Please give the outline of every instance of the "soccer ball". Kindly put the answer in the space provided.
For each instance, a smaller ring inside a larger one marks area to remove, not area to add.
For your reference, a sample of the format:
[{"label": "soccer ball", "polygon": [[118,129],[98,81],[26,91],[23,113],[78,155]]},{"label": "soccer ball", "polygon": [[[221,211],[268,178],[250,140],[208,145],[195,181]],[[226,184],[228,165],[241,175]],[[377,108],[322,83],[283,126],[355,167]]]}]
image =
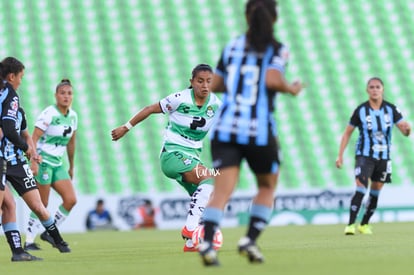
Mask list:
[{"label": "soccer ball", "polygon": [[[192,241],[195,248],[198,248],[199,244],[203,242],[204,236],[204,226],[202,225],[198,225],[200,226],[197,226],[193,233],[192,237]],[[221,229],[217,229],[214,236],[213,241],[213,248],[216,250],[220,249],[223,243],[223,236],[221,231],[219,230]]]}]

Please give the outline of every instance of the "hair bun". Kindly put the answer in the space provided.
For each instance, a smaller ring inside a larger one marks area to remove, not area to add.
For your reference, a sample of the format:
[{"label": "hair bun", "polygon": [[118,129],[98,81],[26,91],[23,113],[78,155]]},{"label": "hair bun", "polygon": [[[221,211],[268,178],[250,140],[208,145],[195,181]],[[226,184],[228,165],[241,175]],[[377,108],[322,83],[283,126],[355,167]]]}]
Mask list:
[{"label": "hair bun", "polygon": [[72,86],[72,85],[69,79],[65,78],[63,79],[62,79],[58,85],[56,87],[55,91],[57,92],[60,87],[63,86],[67,85]]}]

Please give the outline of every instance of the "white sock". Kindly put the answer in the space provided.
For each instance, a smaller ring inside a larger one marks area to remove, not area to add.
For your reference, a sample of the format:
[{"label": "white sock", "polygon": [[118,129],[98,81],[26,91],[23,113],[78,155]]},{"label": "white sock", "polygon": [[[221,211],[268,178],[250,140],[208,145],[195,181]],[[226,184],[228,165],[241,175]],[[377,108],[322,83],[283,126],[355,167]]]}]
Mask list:
[{"label": "white sock", "polygon": [[56,212],[54,217],[56,225],[57,226],[59,227],[66,219],[68,216],[69,212],[64,209],[62,205],[60,205]]},{"label": "white sock", "polygon": [[214,186],[210,184],[201,184],[193,194],[191,198],[190,207],[188,211],[187,217],[185,225],[189,231],[193,231],[197,227],[200,222],[201,217],[206,205],[207,205],[208,201],[213,190]]},{"label": "white sock", "polygon": [[36,237],[38,232],[39,232],[39,228],[41,224],[38,218],[35,218],[31,216],[30,215],[26,230],[26,237],[25,242],[29,244],[32,243],[34,243],[34,241]]}]

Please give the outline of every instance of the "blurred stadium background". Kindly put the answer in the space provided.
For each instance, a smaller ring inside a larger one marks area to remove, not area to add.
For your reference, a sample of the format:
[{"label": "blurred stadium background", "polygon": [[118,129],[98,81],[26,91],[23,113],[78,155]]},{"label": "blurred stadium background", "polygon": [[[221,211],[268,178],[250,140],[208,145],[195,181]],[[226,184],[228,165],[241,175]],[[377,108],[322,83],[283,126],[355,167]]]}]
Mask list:
[{"label": "blurred stadium background", "polygon": [[[164,197],[186,199],[185,194],[177,184],[164,176],[159,168],[158,157],[166,118],[160,115],[149,118],[117,143],[111,141],[110,130],[128,120],[135,112],[169,94],[187,87],[191,70],[197,63],[209,63],[214,67],[224,43],[245,30],[244,8],[245,0],[17,0],[0,2],[0,56],[15,56],[26,65],[25,77],[19,92],[32,131],[33,122],[42,109],[54,102],[54,88],[62,78],[71,78],[75,93],[73,107],[79,114],[77,141],[75,181],[80,201],[64,228],[77,231],[83,229],[83,217],[99,196],[108,200],[110,208],[122,216],[121,201],[126,198],[147,197],[154,199],[161,208]],[[287,75],[289,79],[299,78],[308,83],[307,89],[297,98],[283,95],[278,97],[276,117],[278,121],[283,160],[278,194],[290,196],[279,209],[303,210],[322,211],[346,207],[348,195],[353,191],[353,149],[357,134],[354,134],[346,152],[344,169],[336,170],[335,163],[340,137],[356,105],[366,100],[365,85],[370,76],[379,76],[385,81],[385,98],[399,106],[408,121],[414,124],[412,86],[413,88],[414,1],[359,0],[349,1],[325,0],[279,0],[279,19],[275,31],[278,38],[290,47],[291,57]],[[393,185],[384,189],[380,206],[412,208],[412,192],[414,188],[414,159],[412,138],[406,139],[395,130],[393,158]],[[248,197],[255,191],[255,184],[251,174],[244,168],[237,193]],[[398,213],[390,211],[389,220],[397,219]],[[206,142],[205,161],[209,162],[208,142]],[[313,197],[314,201],[305,199],[297,206],[298,198]],[[410,212],[400,219],[409,219],[414,215]]]}]

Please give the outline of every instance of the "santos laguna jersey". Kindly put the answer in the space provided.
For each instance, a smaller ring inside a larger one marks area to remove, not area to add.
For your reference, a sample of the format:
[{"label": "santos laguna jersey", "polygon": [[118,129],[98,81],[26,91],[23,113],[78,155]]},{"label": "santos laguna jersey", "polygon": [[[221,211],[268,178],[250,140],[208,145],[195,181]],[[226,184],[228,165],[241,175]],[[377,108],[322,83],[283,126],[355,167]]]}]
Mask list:
[{"label": "santos laguna jersey", "polygon": [[[169,113],[169,122],[165,131],[165,142],[164,146],[167,151],[179,149],[181,150],[190,149],[190,151],[195,149],[201,151],[203,139],[206,135],[214,122],[218,109],[221,104],[221,100],[214,94],[211,92],[203,106],[197,106],[195,102],[194,93],[192,89],[188,89],[172,94],[162,99],[159,103],[164,114]],[[177,145],[185,147],[186,148],[176,148]]]},{"label": "santos laguna jersey", "polygon": [[64,115],[58,110],[56,105],[51,105],[44,110],[39,116],[34,126],[44,131],[44,133],[37,143],[37,148],[43,159],[43,161],[53,166],[57,166],[62,165],[62,157],[66,151],[66,147],[70,140],[73,134],[77,129],[77,114],[71,109],[69,109],[68,114]]}]

